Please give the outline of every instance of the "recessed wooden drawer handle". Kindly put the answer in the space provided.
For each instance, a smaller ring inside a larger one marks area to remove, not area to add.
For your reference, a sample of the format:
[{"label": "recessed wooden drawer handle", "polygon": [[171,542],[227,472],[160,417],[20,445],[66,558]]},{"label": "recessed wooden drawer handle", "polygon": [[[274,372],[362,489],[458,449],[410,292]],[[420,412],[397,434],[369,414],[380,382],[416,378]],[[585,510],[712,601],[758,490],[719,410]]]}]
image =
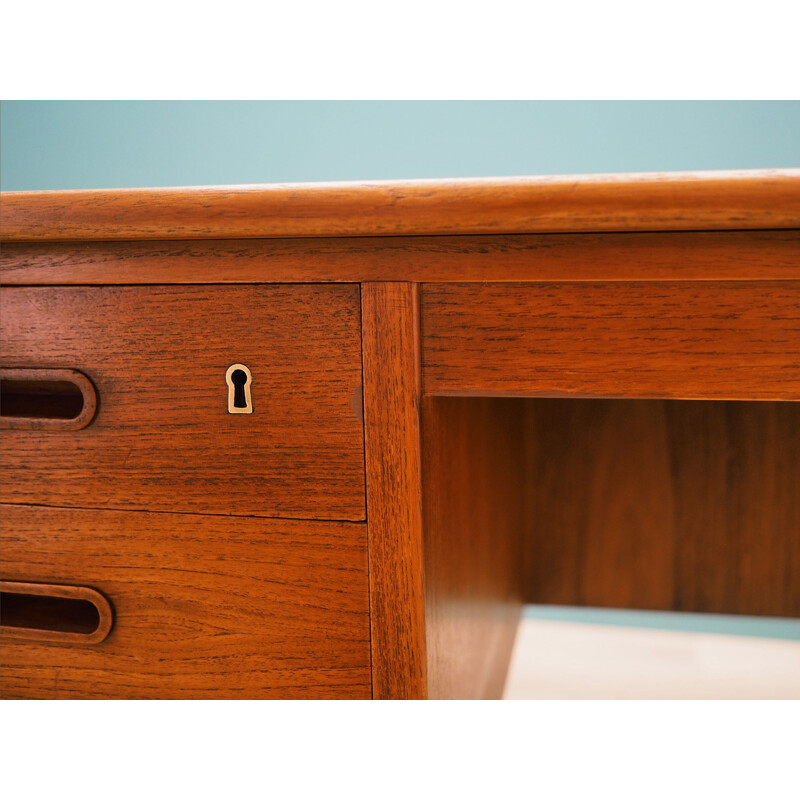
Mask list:
[{"label": "recessed wooden drawer handle", "polygon": [[79,371],[70,369],[0,369],[0,426],[4,429],[70,431],[82,429],[91,422],[97,409],[97,397],[95,389],[88,377]]},{"label": "recessed wooden drawer handle", "polygon": [[47,642],[92,644],[102,642],[110,631],[113,619],[113,612],[107,599],[94,589],[81,586],[55,585],[0,581],[0,627],[3,637]]}]

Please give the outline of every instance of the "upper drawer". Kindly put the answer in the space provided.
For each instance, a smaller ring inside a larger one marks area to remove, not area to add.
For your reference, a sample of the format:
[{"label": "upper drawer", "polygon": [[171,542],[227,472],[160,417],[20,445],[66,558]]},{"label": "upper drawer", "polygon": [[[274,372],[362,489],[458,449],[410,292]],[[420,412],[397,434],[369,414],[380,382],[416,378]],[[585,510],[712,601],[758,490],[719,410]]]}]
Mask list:
[{"label": "upper drawer", "polygon": [[[19,369],[80,370],[94,385],[98,410],[89,424],[81,429],[5,430],[2,437],[3,501],[77,507],[96,507],[357,520],[365,517],[363,434],[361,415],[360,288],[348,285],[84,287],[7,287],[0,291],[0,322],[3,368]],[[225,374],[233,363],[248,367],[253,413],[229,413],[229,387]],[[35,384],[25,385],[7,413],[19,413],[29,388],[35,415],[47,415],[47,403],[34,401]]]},{"label": "upper drawer", "polygon": [[800,400],[800,281],[702,281],[617,281],[597,282],[426,284],[421,298],[423,387],[425,394],[566,397],[668,398],[708,400]]}]

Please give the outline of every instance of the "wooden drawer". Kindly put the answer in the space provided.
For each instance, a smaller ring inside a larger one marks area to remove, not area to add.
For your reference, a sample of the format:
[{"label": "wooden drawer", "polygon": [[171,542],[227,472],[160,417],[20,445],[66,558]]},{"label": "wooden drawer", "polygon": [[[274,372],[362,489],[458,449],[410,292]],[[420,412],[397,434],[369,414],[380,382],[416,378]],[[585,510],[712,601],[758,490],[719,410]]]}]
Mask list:
[{"label": "wooden drawer", "polygon": [[[316,286],[5,287],[0,293],[3,368],[76,369],[89,378],[97,393],[97,413],[83,429],[7,430],[2,439],[3,501],[61,506],[356,520],[365,518],[363,431],[361,407],[360,298],[357,285]],[[250,368],[253,413],[228,413],[227,368],[238,363]],[[4,426],[15,421],[4,415]]]},{"label": "wooden drawer", "polygon": [[[371,694],[366,525],[356,523],[227,518],[216,516],[43,508],[8,505],[3,508],[2,574],[4,580],[88,587],[107,599],[114,613],[109,634],[101,641],[65,641],[56,634],[52,642],[26,640],[5,628],[0,656],[4,698],[368,698]],[[63,620],[55,619],[44,627],[64,628]]]},{"label": "wooden drawer", "polygon": [[427,394],[701,399],[706,400],[800,400],[800,281],[781,281],[644,281],[425,285],[421,306],[423,337],[422,369],[424,390]]}]

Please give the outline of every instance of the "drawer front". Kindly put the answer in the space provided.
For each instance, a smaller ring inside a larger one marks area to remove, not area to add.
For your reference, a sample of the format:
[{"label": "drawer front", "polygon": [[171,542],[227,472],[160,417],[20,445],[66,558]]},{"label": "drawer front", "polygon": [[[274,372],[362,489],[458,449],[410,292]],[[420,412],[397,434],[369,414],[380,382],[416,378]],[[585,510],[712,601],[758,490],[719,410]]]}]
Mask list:
[{"label": "drawer front", "polygon": [[[367,698],[371,695],[368,582],[365,524],[292,520],[238,519],[215,516],[42,508],[7,505],[3,511],[2,579],[20,584],[80,586],[111,606],[113,619],[106,636],[68,634],[21,636],[14,628],[4,628],[0,660],[3,698]],[[41,614],[35,624],[42,630],[68,627],[55,611],[52,619]]]},{"label": "drawer front", "polygon": [[425,285],[421,307],[423,335],[422,374],[426,394],[700,399],[717,400],[800,400],[800,281],[622,281],[618,282],[504,283]]},{"label": "drawer front", "polygon": [[[27,370],[74,370],[88,377],[96,392],[96,409],[87,425],[76,429],[45,420],[24,430],[12,417],[3,417],[2,457],[5,468],[3,501],[60,506],[355,520],[365,518],[363,432],[361,413],[360,295],[357,285],[307,286],[6,287],[0,292],[2,367],[23,377]],[[225,375],[233,364],[245,365],[251,374],[250,386],[235,386]],[[253,413],[229,413],[229,398],[238,404],[248,388]],[[38,403],[34,413],[47,415]]]}]

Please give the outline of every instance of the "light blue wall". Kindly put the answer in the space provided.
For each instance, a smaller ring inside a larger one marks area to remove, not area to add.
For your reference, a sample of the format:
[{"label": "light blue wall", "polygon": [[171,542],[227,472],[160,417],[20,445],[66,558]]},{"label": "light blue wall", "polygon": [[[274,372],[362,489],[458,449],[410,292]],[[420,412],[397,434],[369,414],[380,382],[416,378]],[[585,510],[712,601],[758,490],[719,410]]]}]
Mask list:
[{"label": "light blue wall", "polygon": [[297,181],[784,167],[800,167],[800,101],[684,102],[638,101],[602,102],[477,101],[469,102],[285,102],[265,101],[243,102],[106,102],[3,102],[0,111],[0,185],[7,190],[90,188]]}]

